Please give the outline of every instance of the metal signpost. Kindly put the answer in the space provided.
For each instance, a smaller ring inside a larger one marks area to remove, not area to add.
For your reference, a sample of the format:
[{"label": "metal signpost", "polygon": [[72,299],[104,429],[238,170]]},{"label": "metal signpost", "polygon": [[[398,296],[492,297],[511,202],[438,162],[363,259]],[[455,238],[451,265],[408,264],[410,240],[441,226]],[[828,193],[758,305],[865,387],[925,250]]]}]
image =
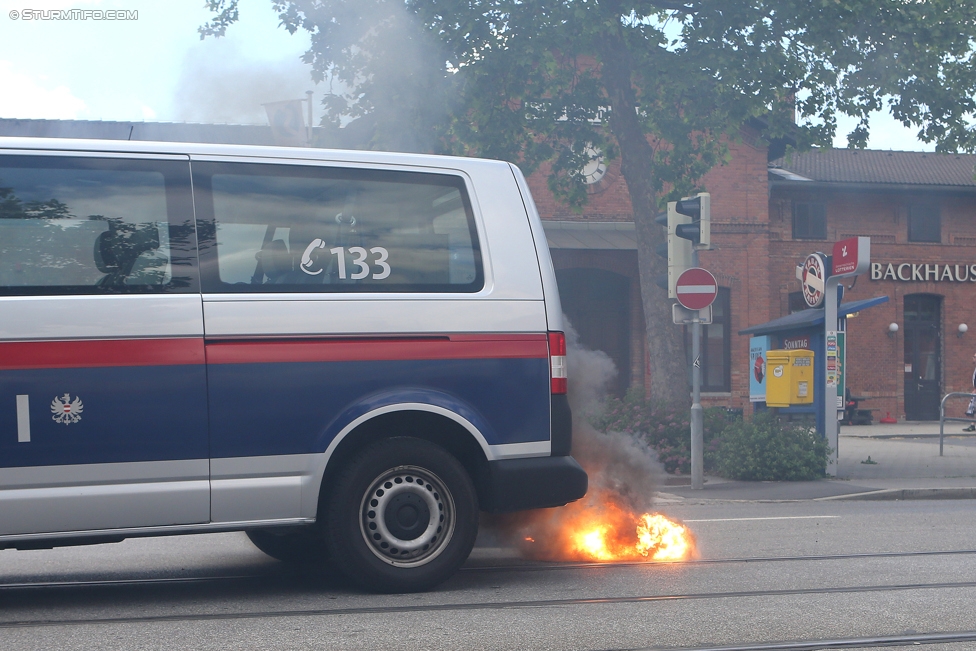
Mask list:
[{"label": "metal signpost", "polygon": [[824,408],[824,435],[832,451],[828,459],[827,473],[835,476],[837,467],[839,430],[838,410],[843,411],[843,395],[838,398],[843,359],[843,337],[838,320],[838,310],[840,299],[838,288],[844,278],[860,275],[868,272],[870,268],[870,237],[856,237],[839,241],[833,245],[832,256],[828,257],[821,253],[810,254],[801,266],[797,267],[797,278],[801,280],[804,299],[810,307],[816,307],[822,302],[824,306],[824,384],[821,389],[819,398]]},{"label": "metal signpost", "polygon": [[712,274],[698,267],[698,251],[711,249],[710,236],[710,193],[699,193],[693,197],[686,197],[668,204],[668,210],[654,220],[666,228],[667,246],[657,251],[668,258],[668,274],[659,279],[658,284],[668,289],[668,298],[677,298],[679,304],[672,305],[673,323],[681,325],[692,325],[693,355],[692,381],[693,387],[693,403],[691,411],[691,464],[693,489],[703,489],[703,412],[700,403],[701,365],[700,353],[701,325],[713,322],[711,305],[718,293],[717,282]]},{"label": "metal signpost", "polygon": [[827,474],[836,475],[838,454],[839,422],[837,415],[837,394],[841,360],[837,346],[839,325],[838,320],[838,306],[840,301],[837,288],[843,278],[854,276],[869,272],[870,266],[870,237],[857,237],[839,241],[833,245],[833,249],[831,275],[827,278],[825,290],[825,350],[829,361],[830,351],[830,340],[832,336],[835,344],[834,356],[836,365],[833,374],[828,370],[824,375],[823,397],[825,410],[824,415],[825,435],[829,447],[833,450],[828,460]]},{"label": "metal signpost", "polygon": [[[700,355],[701,351],[701,317],[695,317],[691,322],[692,326],[693,358],[692,380],[693,402],[691,409],[691,461],[692,489],[703,489],[703,409],[700,403],[701,371]],[[675,284],[677,300],[686,309],[692,311],[701,311],[707,309],[711,316],[711,306],[718,294],[718,286],[715,277],[705,269],[694,267],[686,270],[680,275]]]}]

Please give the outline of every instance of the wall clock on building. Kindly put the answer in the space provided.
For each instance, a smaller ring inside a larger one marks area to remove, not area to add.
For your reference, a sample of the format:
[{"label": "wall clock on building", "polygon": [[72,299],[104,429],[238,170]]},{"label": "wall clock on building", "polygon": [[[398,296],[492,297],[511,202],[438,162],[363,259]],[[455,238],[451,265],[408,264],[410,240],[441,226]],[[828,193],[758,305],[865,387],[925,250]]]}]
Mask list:
[{"label": "wall clock on building", "polygon": [[607,166],[605,158],[601,150],[594,147],[587,147],[585,152],[589,158],[589,162],[582,168],[581,173],[587,186],[596,184],[602,180],[606,174],[607,170]]}]

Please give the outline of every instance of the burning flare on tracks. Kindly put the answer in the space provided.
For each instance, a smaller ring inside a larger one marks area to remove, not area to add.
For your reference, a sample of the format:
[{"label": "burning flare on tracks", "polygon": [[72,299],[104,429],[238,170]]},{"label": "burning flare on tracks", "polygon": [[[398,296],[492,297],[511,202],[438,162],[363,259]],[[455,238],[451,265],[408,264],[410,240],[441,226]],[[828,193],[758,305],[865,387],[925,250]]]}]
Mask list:
[{"label": "burning flare on tracks", "polygon": [[619,504],[617,496],[607,490],[596,490],[578,502],[556,510],[544,518],[536,516],[523,523],[521,552],[533,558],[551,560],[609,562],[640,561],[684,561],[695,555],[695,538],[687,527],[658,513],[638,514]]}]

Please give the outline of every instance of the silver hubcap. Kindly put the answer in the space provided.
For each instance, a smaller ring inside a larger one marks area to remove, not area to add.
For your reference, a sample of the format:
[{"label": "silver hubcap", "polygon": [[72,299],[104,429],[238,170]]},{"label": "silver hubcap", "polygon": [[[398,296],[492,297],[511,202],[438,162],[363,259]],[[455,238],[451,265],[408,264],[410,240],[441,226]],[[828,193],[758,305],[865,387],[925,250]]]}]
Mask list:
[{"label": "silver hubcap", "polygon": [[418,566],[430,562],[445,549],[453,534],[455,525],[455,507],[449,492],[440,478],[428,470],[414,466],[399,466],[383,473],[372,482],[362,501],[360,525],[363,537],[374,554],[389,564],[403,567]]}]

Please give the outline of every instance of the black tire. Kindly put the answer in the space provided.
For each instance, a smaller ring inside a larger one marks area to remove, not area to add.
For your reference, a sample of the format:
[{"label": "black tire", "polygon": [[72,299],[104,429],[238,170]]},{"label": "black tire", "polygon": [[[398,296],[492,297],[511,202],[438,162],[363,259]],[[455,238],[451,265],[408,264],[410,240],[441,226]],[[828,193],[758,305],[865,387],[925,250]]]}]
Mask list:
[{"label": "black tire", "polygon": [[416,438],[398,437],[376,442],[355,456],[333,485],[328,499],[327,538],[330,553],[338,569],[354,582],[367,590],[386,593],[418,592],[432,588],[453,575],[467,558],[474,544],[478,527],[478,504],[474,487],[466,471],[452,455],[439,446]]},{"label": "black tire", "polygon": [[327,542],[317,529],[310,527],[302,528],[262,529],[247,530],[245,533],[252,543],[261,551],[275,559],[286,563],[300,565],[325,565],[328,560]]}]

